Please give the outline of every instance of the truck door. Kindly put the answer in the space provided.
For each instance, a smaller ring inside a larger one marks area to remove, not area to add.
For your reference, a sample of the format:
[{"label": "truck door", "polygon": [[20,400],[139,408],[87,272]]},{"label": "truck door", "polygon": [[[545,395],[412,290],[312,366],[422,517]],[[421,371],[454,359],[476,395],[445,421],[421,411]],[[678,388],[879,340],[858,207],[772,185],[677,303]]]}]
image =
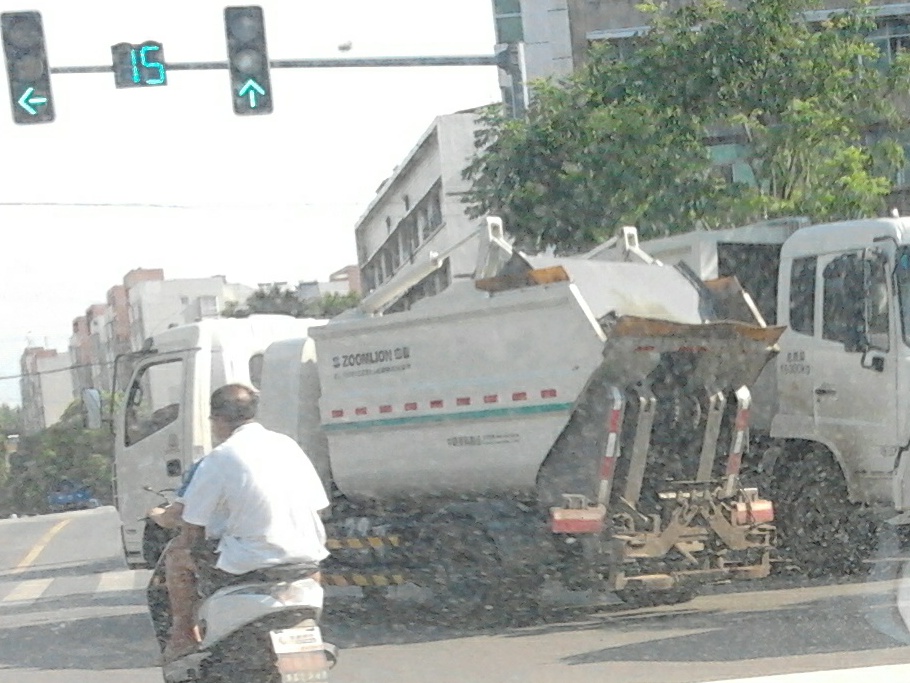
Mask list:
[{"label": "truck door", "polygon": [[149,509],[161,502],[161,497],[143,489],[147,486],[154,490],[173,489],[180,485],[185,465],[184,454],[188,436],[186,420],[182,414],[188,404],[188,391],[185,380],[188,360],[186,353],[158,355],[140,365],[127,388],[117,430],[115,450],[116,484],[116,503],[123,522],[124,544],[128,554],[141,551],[142,518]]},{"label": "truck door", "polygon": [[854,485],[854,494],[869,502],[891,500],[891,481],[897,442],[897,379],[899,358],[894,340],[897,324],[890,280],[889,258],[882,249],[867,249],[819,256],[819,266],[822,276],[820,299],[821,324],[812,361],[812,370],[816,429],[822,442],[834,448],[851,470],[847,475]]}]

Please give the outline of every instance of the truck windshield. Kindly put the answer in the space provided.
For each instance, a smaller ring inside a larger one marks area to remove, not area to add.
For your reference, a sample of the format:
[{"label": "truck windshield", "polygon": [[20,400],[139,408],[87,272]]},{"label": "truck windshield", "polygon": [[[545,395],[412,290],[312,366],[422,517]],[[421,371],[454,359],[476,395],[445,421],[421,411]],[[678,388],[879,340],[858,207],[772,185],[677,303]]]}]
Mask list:
[{"label": "truck windshield", "polygon": [[899,298],[901,325],[901,331],[905,344],[910,345],[910,247],[902,247],[898,252],[896,262],[894,277],[895,288]]}]

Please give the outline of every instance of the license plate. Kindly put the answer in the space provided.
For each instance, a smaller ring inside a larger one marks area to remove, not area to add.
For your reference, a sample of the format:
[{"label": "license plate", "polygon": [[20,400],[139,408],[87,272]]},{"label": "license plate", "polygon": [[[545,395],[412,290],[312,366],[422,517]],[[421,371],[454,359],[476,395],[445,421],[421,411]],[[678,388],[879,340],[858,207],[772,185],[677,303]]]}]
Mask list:
[{"label": "license plate", "polygon": [[313,622],[304,626],[288,629],[270,631],[273,650],[277,657],[277,667],[283,683],[305,683],[327,680],[328,664],[325,655],[320,628]]}]

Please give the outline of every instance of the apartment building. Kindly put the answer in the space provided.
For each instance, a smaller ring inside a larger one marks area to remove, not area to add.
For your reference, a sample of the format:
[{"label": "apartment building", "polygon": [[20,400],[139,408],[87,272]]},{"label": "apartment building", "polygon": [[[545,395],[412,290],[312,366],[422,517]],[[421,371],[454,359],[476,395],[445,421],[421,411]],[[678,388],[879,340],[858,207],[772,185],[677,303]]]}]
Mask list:
[{"label": "apartment building", "polygon": [[[106,303],[91,304],[83,315],[73,320],[68,355],[72,359],[71,382],[77,396],[83,388],[96,388],[110,392],[114,386],[115,359],[120,355],[140,349],[146,338],[165,329],[209,317],[218,317],[229,302],[242,303],[255,289],[249,286],[227,282],[225,276],[165,280],[163,269],[134,269],[125,274],[122,283],[108,289]],[[118,369],[122,375],[129,370],[125,366]]]},{"label": "apartment building", "polygon": [[[432,254],[448,251],[478,227],[478,222],[467,217],[463,197],[470,185],[461,174],[475,152],[474,135],[478,127],[478,114],[472,110],[437,117],[400,164],[378,189],[376,195],[355,225],[355,239],[364,295],[381,288],[393,288],[399,286],[402,272],[410,264],[430,260]],[[445,289],[455,276],[473,272],[476,256],[476,245],[465,244],[448,255],[443,266],[422,281],[410,287],[399,305],[406,308],[409,302]]]},{"label": "apartment building", "polygon": [[224,276],[219,275],[207,278],[148,280],[137,283],[128,289],[130,332],[132,349],[139,349],[146,338],[171,327],[196,321],[206,318],[219,317],[228,303],[241,304],[256,290],[250,286],[228,282]]},{"label": "apartment building", "polygon": [[298,282],[296,289],[296,295],[299,300],[304,301],[319,299],[328,294],[335,294],[342,295],[362,293],[360,270],[357,265],[349,265],[329,275],[328,281],[307,280]]},{"label": "apartment building", "polygon": [[20,359],[20,388],[22,400],[21,413],[21,427],[24,434],[33,434],[57,422],[74,399],[74,389],[71,371],[72,358],[69,352],[59,352],[54,349],[31,346],[25,349]]}]

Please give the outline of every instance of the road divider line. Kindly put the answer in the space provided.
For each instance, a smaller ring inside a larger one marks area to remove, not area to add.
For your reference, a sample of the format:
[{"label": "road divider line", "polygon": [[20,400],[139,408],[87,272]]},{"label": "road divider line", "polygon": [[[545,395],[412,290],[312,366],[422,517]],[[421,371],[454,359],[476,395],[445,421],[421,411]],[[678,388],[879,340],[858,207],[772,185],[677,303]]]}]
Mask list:
[{"label": "road divider line", "polygon": [[3,603],[35,600],[41,596],[53,581],[53,579],[34,579],[21,582],[7,595],[2,600]]},{"label": "road divider line", "polygon": [[40,554],[54,537],[71,521],[71,518],[66,518],[58,522],[46,532],[22,559],[10,573],[15,574],[21,573],[27,570],[34,562]]}]

